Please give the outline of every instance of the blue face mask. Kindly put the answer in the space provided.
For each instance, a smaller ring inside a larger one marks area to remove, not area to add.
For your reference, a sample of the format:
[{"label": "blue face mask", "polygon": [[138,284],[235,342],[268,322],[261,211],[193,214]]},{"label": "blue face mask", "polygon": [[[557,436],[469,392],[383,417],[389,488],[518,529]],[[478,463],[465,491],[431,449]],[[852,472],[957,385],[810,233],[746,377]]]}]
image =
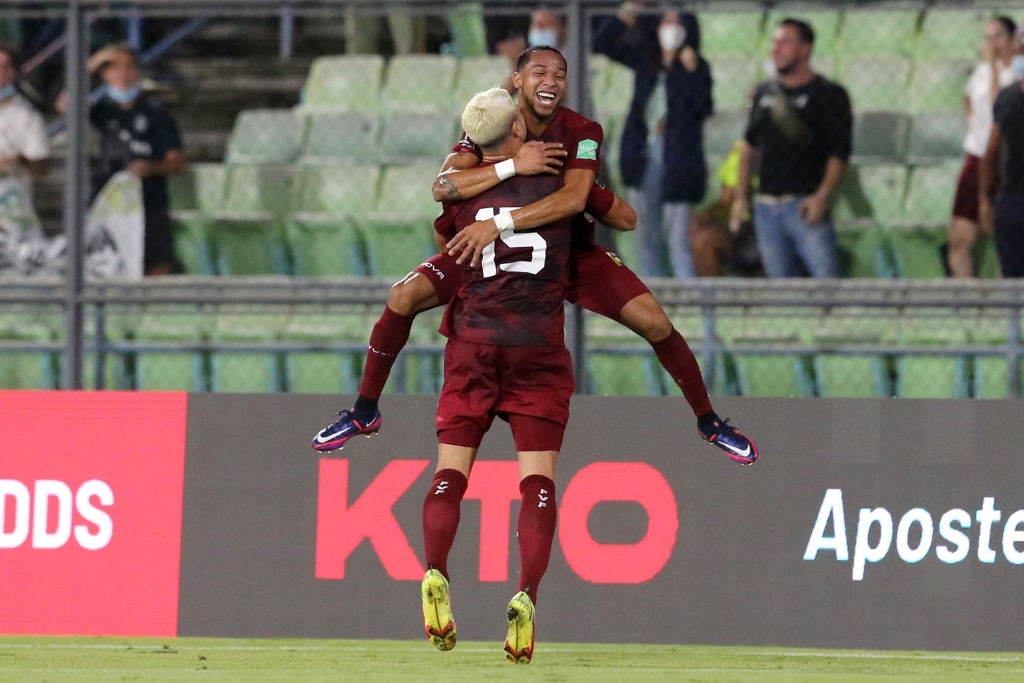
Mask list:
[{"label": "blue face mask", "polygon": [[134,101],[138,96],[140,92],[139,86],[134,85],[127,89],[122,90],[108,85],[106,88],[106,93],[110,98],[119,103],[125,104]]},{"label": "blue face mask", "polygon": [[16,88],[14,84],[9,84],[1,88],[0,89],[0,100],[5,100],[9,98],[14,96],[17,92]]},{"label": "blue face mask", "polygon": [[1012,56],[1011,62],[1011,66],[1015,74],[1015,77],[1019,80],[1024,78],[1024,55],[1019,54]]}]

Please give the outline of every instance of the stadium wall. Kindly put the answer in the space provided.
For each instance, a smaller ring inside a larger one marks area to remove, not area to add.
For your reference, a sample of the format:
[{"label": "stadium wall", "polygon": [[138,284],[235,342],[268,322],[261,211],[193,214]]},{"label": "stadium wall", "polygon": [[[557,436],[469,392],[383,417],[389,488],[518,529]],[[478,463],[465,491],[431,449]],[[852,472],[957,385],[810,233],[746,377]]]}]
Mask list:
[{"label": "stadium wall", "polygon": [[[550,568],[539,593],[538,626],[541,641],[683,643],[959,650],[1018,650],[1024,546],[1024,497],[1015,477],[1022,438],[1018,401],[720,399],[717,408],[757,438],[763,458],[750,469],[735,465],[700,441],[680,399],[577,397],[559,468],[559,532]],[[250,637],[421,638],[418,590],[422,552],[419,513],[437,452],[432,428],[435,397],[386,396],[385,428],[378,438],[354,441],[337,456],[319,457],[308,448],[309,437],[348,397],[100,392],[0,392],[0,421],[5,437],[0,466],[0,633]],[[515,589],[518,562],[514,528],[518,496],[512,443],[506,425],[498,422],[484,444],[467,497],[451,563],[454,607],[463,639],[502,639],[505,603]]]}]

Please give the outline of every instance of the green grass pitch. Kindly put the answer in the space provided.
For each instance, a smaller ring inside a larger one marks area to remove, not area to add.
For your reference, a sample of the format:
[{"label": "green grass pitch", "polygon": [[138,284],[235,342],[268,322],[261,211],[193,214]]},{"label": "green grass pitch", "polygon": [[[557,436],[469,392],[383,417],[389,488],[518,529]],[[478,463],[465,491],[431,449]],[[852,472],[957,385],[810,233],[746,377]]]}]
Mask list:
[{"label": "green grass pitch", "polygon": [[600,681],[822,681],[968,681],[1024,680],[1024,653],[1000,653],[865,651],[776,648],[538,643],[533,663],[527,666],[506,664],[500,642],[461,642],[449,653],[436,652],[427,641],[277,640],[184,638],[52,637],[0,636],[0,680],[7,682],[73,681],[79,683],[126,681],[300,681],[306,682],[335,681],[486,681],[525,680],[594,683]]}]

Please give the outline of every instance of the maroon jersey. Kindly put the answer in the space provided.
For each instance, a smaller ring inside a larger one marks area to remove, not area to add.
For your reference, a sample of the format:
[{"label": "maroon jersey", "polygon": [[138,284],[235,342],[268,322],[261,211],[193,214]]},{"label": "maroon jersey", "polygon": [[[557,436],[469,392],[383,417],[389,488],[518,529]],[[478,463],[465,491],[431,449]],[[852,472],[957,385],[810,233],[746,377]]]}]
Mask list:
[{"label": "maroon jersey", "polygon": [[[465,268],[461,287],[447,308],[440,331],[447,337],[469,342],[510,346],[564,345],[564,325],[563,300],[569,274],[570,221],[566,219],[499,238],[485,249],[479,266]],[[459,230],[479,220],[491,218],[503,208],[507,211],[536,201],[558,190],[564,181],[561,175],[540,175],[531,177],[515,176],[477,196],[451,205],[455,226]]]}]

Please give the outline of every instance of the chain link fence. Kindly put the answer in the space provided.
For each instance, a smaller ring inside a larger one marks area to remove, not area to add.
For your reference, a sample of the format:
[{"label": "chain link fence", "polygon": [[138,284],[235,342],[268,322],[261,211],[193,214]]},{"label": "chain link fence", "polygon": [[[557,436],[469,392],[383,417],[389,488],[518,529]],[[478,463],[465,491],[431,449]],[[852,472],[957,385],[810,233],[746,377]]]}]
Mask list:
[{"label": "chain link fence", "polygon": [[[355,392],[367,336],[392,282],[436,249],[429,230],[438,209],[428,190],[446,153],[458,138],[460,109],[474,92],[506,82],[512,69],[508,54],[527,42],[533,6],[516,3],[197,3],[168,1],[97,5],[89,13],[90,49],[121,38],[134,42],[143,56],[143,87],[176,116],[190,161],[188,171],[168,178],[175,249],[185,274],[218,280],[276,276],[279,283],[345,282],[344,288],[325,285],[333,298],[367,287],[375,296],[351,304],[301,295],[296,284],[279,284],[296,296],[287,302],[210,302],[210,285],[183,286],[174,304],[114,303],[88,305],[85,334],[90,347],[84,384],[109,388],[214,391]],[[968,309],[958,306],[954,288],[940,290],[949,301],[874,305],[910,280],[946,278],[949,217],[963,159],[965,86],[979,63],[989,21],[1001,15],[1024,20],[1024,3],[809,3],[689,2],[701,30],[700,52],[711,70],[714,113],[703,124],[703,152],[709,180],[700,206],[711,207],[720,193],[718,170],[745,132],[754,87],[772,75],[772,36],[783,17],[805,19],[815,30],[812,68],[846,88],[852,104],[852,155],[833,207],[845,278],[864,279],[868,299],[788,306],[758,295],[759,286],[740,286],[750,301],[666,303],[671,318],[697,351],[713,394],[792,396],[1017,396],[1015,308],[976,297]],[[598,0],[548,7],[570,18],[563,46],[570,62],[569,94],[605,128],[602,180],[625,197],[620,146],[634,88],[633,71],[594,49],[595,36],[622,6]],[[5,295],[0,306],[0,332],[5,350],[0,387],[66,387],[66,301],[23,302]],[[621,326],[587,316],[582,371],[594,393],[676,394],[646,345]],[[63,81],[59,54],[61,12],[45,3],[25,3],[21,12],[0,8],[0,37],[32,49],[22,87],[53,125],[55,159],[66,149],[52,102]],[[433,393],[440,375],[436,313],[420,322],[391,386],[392,390]],[[59,165],[34,187],[37,212],[50,235],[62,230],[64,177]],[[973,247],[976,275],[995,284],[999,265],[990,239],[982,236]],[[627,265],[637,269],[636,236],[621,233],[612,239]],[[652,281],[659,295],[676,293],[676,283]],[[256,287],[261,297],[275,288]]]}]

